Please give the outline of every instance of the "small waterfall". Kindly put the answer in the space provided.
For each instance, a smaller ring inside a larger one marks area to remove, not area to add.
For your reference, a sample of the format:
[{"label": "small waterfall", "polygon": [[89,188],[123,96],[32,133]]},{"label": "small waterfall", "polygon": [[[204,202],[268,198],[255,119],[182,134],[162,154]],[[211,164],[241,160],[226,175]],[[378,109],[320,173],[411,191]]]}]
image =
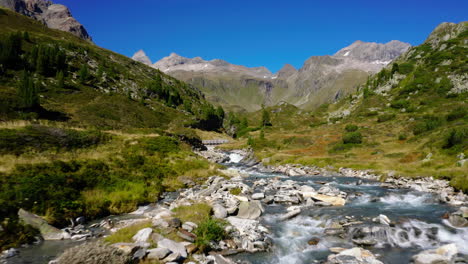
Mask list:
[{"label": "small waterfall", "polygon": [[423,194],[407,193],[405,194],[391,194],[380,198],[380,202],[387,204],[392,207],[407,206],[417,207],[426,204],[436,203],[435,202],[430,194]]}]

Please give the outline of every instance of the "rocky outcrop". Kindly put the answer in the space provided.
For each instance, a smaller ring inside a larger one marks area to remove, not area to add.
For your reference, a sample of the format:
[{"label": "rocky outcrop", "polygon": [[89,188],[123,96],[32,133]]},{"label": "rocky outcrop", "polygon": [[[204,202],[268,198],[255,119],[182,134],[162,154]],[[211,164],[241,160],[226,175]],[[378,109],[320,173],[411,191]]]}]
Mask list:
[{"label": "rocky outcrop", "polygon": [[0,6],[7,8],[19,13],[35,19],[43,23],[50,28],[72,33],[76,36],[85,40],[91,41],[91,38],[84,26],[77,21],[72,15],[70,11],[66,6],[59,4],[54,4],[50,1],[38,0],[0,0]]},{"label": "rocky outcrop", "polygon": [[18,216],[21,222],[25,224],[29,225],[39,230],[44,240],[58,240],[69,239],[72,237],[67,232],[63,231],[52,226],[48,224],[45,220],[38,216],[22,209],[18,210]]}]

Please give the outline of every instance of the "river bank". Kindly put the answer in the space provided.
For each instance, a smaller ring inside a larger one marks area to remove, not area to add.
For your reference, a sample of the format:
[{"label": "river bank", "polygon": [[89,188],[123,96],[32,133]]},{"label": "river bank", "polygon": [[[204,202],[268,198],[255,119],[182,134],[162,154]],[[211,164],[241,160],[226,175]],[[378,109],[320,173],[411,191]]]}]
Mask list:
[{"label": "river bank", "polygon": [[[128,258],[141,259],[158,258],[152,260],[165,262],[206,263],[250,263],[255,264],[278,263],[388,263],[392,264],[413,262],[419,264],[430,263],[435,258],[448,263],[468,263],[468,235],[466,215],[466,195],[455,191],[443,180],[423,179],[404,179],[390,176],[383,182],[378,181],[381,177],[368,172],[345,169],[334,171],[297,165],[265,166],[254,159],[251,152],[240,150],[225,152],[212,149],[198,154],[227,167],[223,172],[224,177],[210,177],[206,182],[167,196],[157,204],[145,206],[132,213],[130,219],[115,219],[113,228],[107,227],[111,233],[122,227],[141,221],[151,221],[150,229],[143,228],[137,232],[132,242],[118,243],[111,247],[125,253]],[[229,237],[210,244],[212,251],[208,254],[199,254],[193,242],[196,225],[186,221],[174,220],[177,207],[194,208],[200,203],[207,204],[212,208],[214,218],[226,222],[225,230]],[[18,263],[13,256],[5,263]],[[169,236],[167,230],[172,230],[176,237]],[[47,263],[31,261],[27,263]]]}]

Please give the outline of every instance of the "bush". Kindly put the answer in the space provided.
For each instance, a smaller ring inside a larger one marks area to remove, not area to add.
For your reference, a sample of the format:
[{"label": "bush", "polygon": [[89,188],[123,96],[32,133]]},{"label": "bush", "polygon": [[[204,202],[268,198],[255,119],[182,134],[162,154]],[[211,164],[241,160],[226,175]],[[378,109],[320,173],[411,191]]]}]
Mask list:
[{"label": "bush", "polygon": [[343,143],[346,144],[361,144],[362,142],[362,136],[360,132],[350,132],[345,134],[344,133],[343,139]]},{"label": "bush", "polygon": [[444,148],[450,148],[454,147],[458,145],[465,146],[467,145],[468,137],[468,128],[458,128],[456,129],[452,129],[447,135],[445,139],[445,140]]},{"label": "bush", "polygon": [[179,146],[179,142],[175,139],[171,137],[165,136],[158,136],[160,137],[147,138],[141,141],[143,147],[148,153],[153,154],[156,152],[164,154],[176,152],[180,150]]},{"label": "bush", "polygon": [[466,108],[462,107],[458,107],[450,112],[446,117],[447,121],[452,121],[463,118],[466,116],[467,112]]},{"label": "bush", "polygon": [[345,130],[348,132],[354,132],[358,130],[358,126],[357,125],[349,124],[347,126],[346,124]]},{"label": "bush", "polygon": [[379,123],[388,121],[393,119],[397,116],[393,113],[385,113],[387,114],[382,114],[377,117],[377,120]]},{"label": "bush", "polygon": [[409,103],[407,100],[401,99],[399,100],[394,101],[391,103],[391,107],[397,109],[399,109],[408,108],[410,104]]},{"label": "bush", "polygon": [[0,231],[0,251],[2,251],[11,248],[17,248],[25,244],[31,243],[35,241],[35,236],[39,235],[39,231],[28,225],[25,226],[21,224],[16,220],[9,219],[4,221],[0,223],[3,231]]},{"label": "bush", "polygon": [[206,251],[210,250],[210,241],[219,241],[228,237],[224,229],[225,225],[224,223],[218,220],[212,219],[207,219],[199,224],[197,229],[195,231],[196,237],[195,243],[202,252],[206,252]]},{"label": "bush", "polygon": [[401,63],[403,64],[399,64],[398,71],[400,73],[405,75],[411,73],[413,71],[414,67],[415,66],[411,63]]},{"label": "bush", "polygon": [[428,131],[430,131],[442,125],[444,120],[440,117],[428,115],[427,115],[425,116],[424,116],[422,121],[418,122],[413,128],[413,133],[414,135],[418,135]]},{"label": "bush", "polygon": [[232,195],[237,195],[241,194],[241,189],[238,187],[231,189],[230,192]]},{"label": "bush", "polygon": [[406,140],[407,139],[407,135],[403,133],[401,134],[399,134],[398,139],[399,140]]},{"label": "bush", "polygon": [[47,127],[38,125],[34,125],[19,129],[0,129],[0,154],[12,154],[19,155],[29,151],[42,152],[48,150],[52,150],[56,151],[63,150],[70,150],[94,146],[107,141],[112,137],[98,131],[76,131],[76,130]]}]

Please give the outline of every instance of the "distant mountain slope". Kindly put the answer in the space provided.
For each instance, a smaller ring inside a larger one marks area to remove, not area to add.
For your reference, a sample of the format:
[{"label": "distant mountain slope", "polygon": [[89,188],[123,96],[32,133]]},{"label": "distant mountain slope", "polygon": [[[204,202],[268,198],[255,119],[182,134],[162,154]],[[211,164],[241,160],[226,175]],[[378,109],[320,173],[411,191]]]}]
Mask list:
[{"label": "distant mountain slope", "polygon": [[50,1],[42,0],[0,0],[0,6],[30,17],[39,21],[51,28],[69,32],[80,38],[91,41],[91,37],[83,26],[74,18],[69,10],[66,6],[59,4],[54,4]]},{"label": "distant mountain slope", "polygon": [[212,119],[215,110],[204,98],[203,94],[198,90],[157,70],[123,56],[96,46],[69,33],[47,28],[40,22],[0,7],[0,121],[40,118],[44,119],[63,120],[78,125],[113,129],[147,127],[164,129],[173,126],[189,125],[196,126]]},{"label": "distant mountain slope", "polygon": [[[464,191],[468,191],[468,90],[468,22],[456,23],[443,23],[435,28],[424,43],[408,50],[376,74],[372,75],[365,83],[359,86],[358,91],[334,103],[323,105],[311,113],[282,103],[267,109],[273,126],[264,128],[264,132],[251,132],[245,136],[259,158],[268,162],[281,164],[285,163],[341,167],[350,167],[358,169],[371,169],[381,174],[413,176],[433,176],[450,180],[453,186]],[[262,111],[240,115],[249,119],[245,123],[256,125],[260,123],[264,115]],[[336,58],[320,57],[329,61],[332,65]],[[337,53],[343,57],[347,50]],[[244,131],[253,131],[251,126]]]},{"label": "distant mountain slope", "polygon": [[[264,67],[250,68],[231,64],[225,61],[217,60],[206,61],[199,57],[191,59],[180,56],[174,53],[153,64],[154,67],[170,75],[193,84],[204,92],[209,100],[232,109],[244,109],[250,111],[258,110],[262,104],[271,105],[284,101],[306,109],[313,109],[326,102],[332,102],[354,91],[356,87],[365,82],[369,74],[377,72],[409,48],[409,44],[397,41],[392,41],[386,44],[370,43],[358,41],[330,56],[316,56],[309,58],[301,69],[297,70],[290,65],[286,65],[274,75]],[[139,56],[138,52],[135,56]]]}]

